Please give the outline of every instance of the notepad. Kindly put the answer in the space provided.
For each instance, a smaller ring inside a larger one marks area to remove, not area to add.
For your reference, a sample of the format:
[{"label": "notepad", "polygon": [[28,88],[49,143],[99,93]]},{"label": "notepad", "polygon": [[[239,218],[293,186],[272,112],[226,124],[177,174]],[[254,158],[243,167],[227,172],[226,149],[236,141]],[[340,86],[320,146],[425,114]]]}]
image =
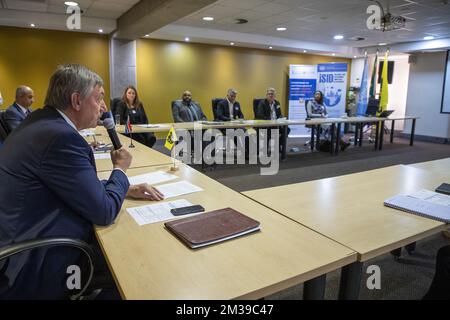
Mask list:
[{"label": "notepad", "polygon": [[231,208],[226,208],[205,213],[190,217],[164,223],[166,228],[190,248],[198,248],[228,240],[238,237],[260,230],[260,223],[253,219]]},{"label": "notepad", "polygon": [[384,201],[385,206],[400,210],[446,223],[450,223],[450,196],[440,194],[427,190],[420,190],[420,191],[410,195],[397,195]]},{"label": "notepad", "polygon": [[178,178],[178,177],[172,174],[165,172],[161,171],[157,171],[155,172],[149,173],[131,177],[129,179],[130,184],[134,185],[137,184],[147,183],[148,184],[153,185],[164,182],[173,180]]}]

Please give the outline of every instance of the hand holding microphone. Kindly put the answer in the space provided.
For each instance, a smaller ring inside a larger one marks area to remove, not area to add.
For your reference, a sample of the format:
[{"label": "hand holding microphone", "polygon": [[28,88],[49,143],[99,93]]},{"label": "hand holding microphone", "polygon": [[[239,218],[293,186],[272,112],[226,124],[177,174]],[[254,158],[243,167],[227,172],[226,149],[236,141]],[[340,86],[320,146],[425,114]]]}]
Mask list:
[{"label": "hand holding microphone", "polygon": [[111,118],[105,118],[103,121],[103,125],[107,130],[109,136],[112,142],[114,149],[117,150],[121,148],[122,146],[116,131],[115,128],[114,120]]},{"label": "hand holding microphone", "polygon": [[107,130],[109,136],[112,142],[114,150],[111,153],[111,157],[114,168],[120,168],[125,172],[131,166],[132,156],[126,149],[122,148],[122,146],[116,131],[114,122],[112,118],[106,118],[102,121],[104,126]]}]

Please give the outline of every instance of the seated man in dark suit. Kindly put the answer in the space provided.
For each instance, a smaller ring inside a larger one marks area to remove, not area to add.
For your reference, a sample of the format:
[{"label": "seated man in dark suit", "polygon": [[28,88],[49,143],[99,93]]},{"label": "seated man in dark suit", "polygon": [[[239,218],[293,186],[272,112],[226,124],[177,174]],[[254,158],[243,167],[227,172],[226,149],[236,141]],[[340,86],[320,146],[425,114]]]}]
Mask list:
[{"label": "seated man in dark suit", "polygon": [[26,86],[21,86],[16,89],[15,103],[6,110],[4,115],[4,119],[8,127],[9,132],[10,132],[17,128],[21,123],[32,111],[31,106],[34,101],[34,93],[32,89]]},{"label": "seated man in dark suit", "polygon": [[190,91],[185,91],[182,96],[182,100],[178,100],[174,102],[172,106],[172,110],[174,122],[187,122],[202,121],[206,121],[207,119],[201,108],[200,104],[198,102],[192,101],[192,95]]},{"label": "seated man in dark suit", "polygon": [[[159,200],[163,197],[157,190],[146,185],[130,186],[126,173],[131,163],[131,154],[123,148],[111,152],[111,158],[114,168],[108,180],[100,181],[97,177],[95,162],[92,149],[78,131],[96,126],[102,112],[105,112],[103,81],[97,74],[80,65],[66,65],[60,67],[51,77],[45,101],[45,107],[34,112],[9,136],[0,152],[0,200],[0,247],[22,241],[52,237],[67,237],[84,241],[96,245],[93,229],[93,225],[106,226],[113,223],[121,208],[125,196],[154,200]],[[83,260],[79,251],[73,251],[65,247],[59,247],[48,249],[36,249],[23,254],[10,257],[6,262],[0,263],[0,275],[8,277],[7,285],[0,288],[0,299],[57,299],[67,297],[67,270],[69,266],[82,266]],[[81,273],[82,279],[86,279],[85,274]]]},{"label": "seated man in dark suit", "polygon": [[243,119],[244,116],[241,110],[240,103],[236,99],[237,91],[234,89],[229,89],[227,93],[227,97],[218,103],[216,111],[218,120],[223,121],[229,121],[233,119]]},{"label": "seated man in dark suit", "polygon": [[[255,119],[260,120],[276,120],[284,117],[283,116],[281,110],[280,102],[275,99],[276,95],[276,90],[273,88],[268,88],[266,91],[266,99],[260,101],[259,105],[258,105],[256,110]],[[281,131],[279,136],[280,136],[280,147],[281,149],[283,138],[283,131]],[[290,130],[288,126],[287,131],[288,136],[289,134]],[[269,140],[270,138],[270,130],[269,132]],[[266,128],[269,129],[271,128]]]}]

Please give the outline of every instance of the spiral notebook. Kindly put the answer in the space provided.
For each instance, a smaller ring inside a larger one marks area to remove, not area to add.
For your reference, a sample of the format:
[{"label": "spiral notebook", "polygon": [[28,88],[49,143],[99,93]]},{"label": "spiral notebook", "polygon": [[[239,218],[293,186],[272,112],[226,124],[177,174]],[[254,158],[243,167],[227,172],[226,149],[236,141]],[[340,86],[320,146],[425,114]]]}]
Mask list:
[{"label": "spiral notebook", "polygon": [[429,218],[446,223],[450,223],[450,196],[440,194],[427,190],[420,190],[420,191],[410,195],[397,195],[384,201],[385,206],[404,211],[410,213]]}]

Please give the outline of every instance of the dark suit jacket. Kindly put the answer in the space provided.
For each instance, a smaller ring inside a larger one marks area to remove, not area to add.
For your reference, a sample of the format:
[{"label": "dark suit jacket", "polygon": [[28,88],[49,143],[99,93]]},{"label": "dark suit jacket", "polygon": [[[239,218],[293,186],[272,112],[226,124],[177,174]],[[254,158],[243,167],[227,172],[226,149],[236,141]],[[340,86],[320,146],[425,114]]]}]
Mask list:
[{"label": "dark suit jacket", "polygon": [[[108,181],[100,181],[97,176],[93,153],[91,148],[82,136],[64,120],[54,108],[47,106],[34,112],[9,136],[0,152],[0,247],[13,243],[33,239],[57,236],[79,239],[89,242],[93,240],[93,224],[104,226],[111,224],[117,216],[130,184],[125,174],[117,169],[113,171]],[[0,288],[0,298],[61,298],[66,292],[67,267],[71,265],[79,265],[80,252],[66,248],[41,249],[9,258],[5,274],[9,279],[9,285],[15,287],[4,289]]]},{"label": "dark suit jacket", "polygon": [[[8,127],[9,132],[10,132],[17,128],[27,116],[27,114],[23,112],[21,108],[15,103],[9,107],[8,108],[5,112],[4,115],[4,119]],[[29,107],[30,112],[33,111]]]},{"label": "dark suit jacket", "polygon": [[116,114],[120,114],[120,123],[122,124],[126,124],[127,118],[130,117],[130,120],[131,124],[148,124],[149,122],[144,109],[143,107],[141,108],[130,109],[125,102],[121,101],[117,103],[116,110]]},{"label": "dark suit jacket", "polygon": [[[172,111],[174,122],[191,122],[196,120],[199,121],[203,121],[207,120],[207,119],[202,110],[200,104],[194,101],[191,101],[191,109],[189,110],[188,106],[181,100],[177,100],[172,103]],[[191,113],[193,113],[193,116],[196,116],[197,119],[191,117]]]},{"label": "dark suit jacket", "polygon": [[[267,99],[263,99],[265,100],[261,100],[257,108],[256,113],[255,119],[262,120],[271,120],[271,112],[269,103]],[[281,109],[279,101],[275,100],[275,108],[277,119],[283,117],[281,111]]]},{"label": "dark suit jacket", "polygon": [[[229,109],[229,104],[227,99],[224,99],[219,102],[218,102],[216,111],[217,117],[219,120],[224,121],[230,121],[231,119]],[[235,101],[233,105],[233,119],[243,119],[244,117],[243,112],[242,114],[241,108],[239,102]]]}]

